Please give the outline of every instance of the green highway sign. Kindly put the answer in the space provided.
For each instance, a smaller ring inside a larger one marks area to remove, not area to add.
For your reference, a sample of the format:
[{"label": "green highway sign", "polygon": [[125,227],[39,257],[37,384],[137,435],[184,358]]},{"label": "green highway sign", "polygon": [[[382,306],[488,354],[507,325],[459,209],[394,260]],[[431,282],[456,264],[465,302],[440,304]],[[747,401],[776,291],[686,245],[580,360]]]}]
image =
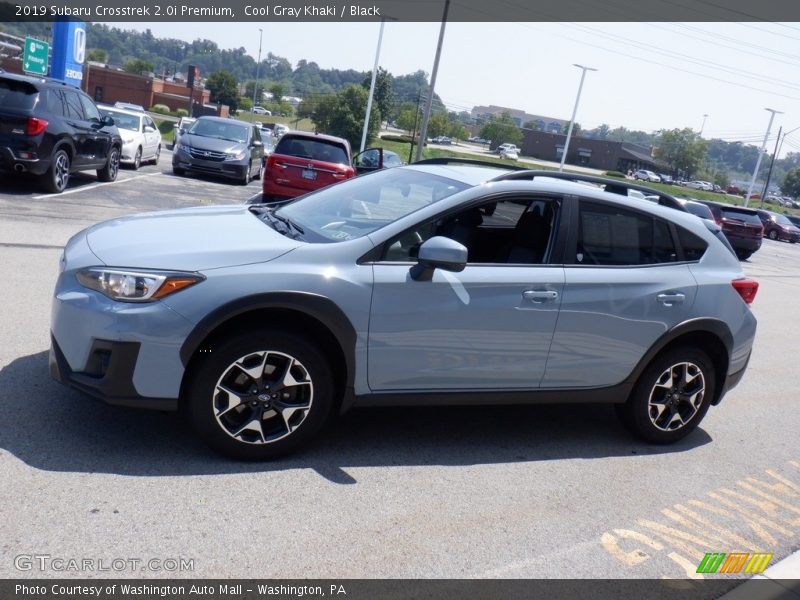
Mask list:
[{"label": "green highway sign", "polygon": [[48,68],[48,56],[50,47],[48,43],[28,37],[25,42],[23,57],[23,68],[24,72],[37,75],[46,75]]}]

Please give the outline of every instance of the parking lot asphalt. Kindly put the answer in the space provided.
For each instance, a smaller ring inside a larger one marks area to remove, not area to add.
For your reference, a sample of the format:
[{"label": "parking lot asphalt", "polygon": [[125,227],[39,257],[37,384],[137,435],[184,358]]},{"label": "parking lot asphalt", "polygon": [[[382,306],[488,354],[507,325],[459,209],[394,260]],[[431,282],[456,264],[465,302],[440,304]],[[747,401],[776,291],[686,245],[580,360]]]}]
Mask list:
[{"label": "parking lot asphalt", "polygon": [[[611,407],[583,405],[353,410],[308,450],[272,463],[246,464],[221,459],[199,443],[177,415],[111,408],[52,382],[47,373],[50,301],[61,246],[72,234],[97,221],[135,212],[201,204],[241,202],[259,190],[257,181],[246,187],[208,178],[172,176],[167,152],[159,166],[121,172],[118,182],[99,186],[93,176],[75,177],[65,195],[51,196],[32,191],[30,182],[0,179],[0,402],[3,412],[0,440],[0,500],[0,577],[373,577],[654,578],[669,586],[671,578],[699,577],[694,571],[706,552],[770,552],[776,561],[800,547],[800,414],[794,382],[800,326],[800,245],[768,241],[743,267],[762,284],[753,308],[760,323],[753,356],[743,382],[710,412],[698,430],[674,446],[649,446],[630,437],[617,423]],[[20,570],[15,557],[42,554],[68,559],[192,559],[193,571],[133,570],[97,572]]]}]

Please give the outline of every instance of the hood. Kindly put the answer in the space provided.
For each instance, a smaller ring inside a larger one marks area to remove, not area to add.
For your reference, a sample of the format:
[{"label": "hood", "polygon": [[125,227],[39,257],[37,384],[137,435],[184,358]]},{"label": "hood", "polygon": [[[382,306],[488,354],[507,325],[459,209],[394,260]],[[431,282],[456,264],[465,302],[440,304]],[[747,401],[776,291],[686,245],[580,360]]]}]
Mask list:
[{"label": "hood", "polygon": [[180,136],[180,143],[195,149],[206,150],[223,153],[236,152],[248,147],[246,143],[210,137],[195,135],[188,132]]},{"label": "hood", "polygon": [[304,243],[281,235],[250,212],[245,205],[200,207],[148,213],[123,217],[98,224],[86,230],[86,238],[90,249],[106,266],[193,271],[197,271],[272,260]]}]

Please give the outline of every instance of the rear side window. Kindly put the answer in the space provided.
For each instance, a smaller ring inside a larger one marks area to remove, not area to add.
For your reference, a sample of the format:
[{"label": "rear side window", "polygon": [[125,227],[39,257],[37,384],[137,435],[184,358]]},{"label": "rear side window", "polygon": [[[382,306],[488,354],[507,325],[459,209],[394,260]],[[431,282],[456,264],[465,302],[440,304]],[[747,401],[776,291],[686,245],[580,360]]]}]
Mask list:
[{"label": "rear side window", "polygon": [[284,136],[276,146],[275,153],[290,156],[333,163],[348,164],[349,161],[346,149],[343,145],[331,141],[290,136]]},{"label": "rear side window", "polygon": [[62,93],[60,91],[51,89],[46,91],[46,108],[47,112],[55,116],[67,116],[67,111],[64,102]]},{"label": "rear side window", "polygon": [[684,260],[689,261],[698,261],[703,255],[707,248],[706,242],[699,237],[680,226],[676,226],[679,242],[682,248],[684,256]]},{"label": "rear side window", "polygon": [[29,110],[34,108],[39,95],[38,90],[30,83],[5,79],[0,79],[0,106],[11,109]]},{"label": "rear side window", "polygon": [[65,99],[67,114],[66,116],[73,119],[84,120],[84,116],[79,95],[76,92],[64,91],[63,94]]},{"label": "rear side window", "polygon": [[667,222],[649,215],[616,207],[584,202],[580,209],[577,251],[575,259],[576,264],[624,266],[643,265],[668,263],[677,261],[677,252]]}]

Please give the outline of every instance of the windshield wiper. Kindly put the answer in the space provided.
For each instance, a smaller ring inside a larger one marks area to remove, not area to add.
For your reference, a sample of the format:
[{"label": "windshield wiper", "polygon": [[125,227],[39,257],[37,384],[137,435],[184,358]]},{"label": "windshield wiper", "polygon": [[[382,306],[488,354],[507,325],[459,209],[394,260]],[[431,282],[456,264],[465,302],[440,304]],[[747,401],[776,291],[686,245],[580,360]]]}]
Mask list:
[{"label": "windshield wiper", "polygon": [[[270,209],[262,213],[269,221],[278,232],[285,235],[289,235],[295,239],[298,239],[298,235],[304,235],[305,233],[302,227],[285,217],[275,214],[275,209]],[[294,234],[292,236],[292,230],[294,230]]]},{"label": "windshield wiper", "polygon": [[284,223],[297,232],[302,235],[306,234],[305,233],[304,229],[289,218],[276,214],[274,209],[271,213],[273,217],[279,220]]}]

